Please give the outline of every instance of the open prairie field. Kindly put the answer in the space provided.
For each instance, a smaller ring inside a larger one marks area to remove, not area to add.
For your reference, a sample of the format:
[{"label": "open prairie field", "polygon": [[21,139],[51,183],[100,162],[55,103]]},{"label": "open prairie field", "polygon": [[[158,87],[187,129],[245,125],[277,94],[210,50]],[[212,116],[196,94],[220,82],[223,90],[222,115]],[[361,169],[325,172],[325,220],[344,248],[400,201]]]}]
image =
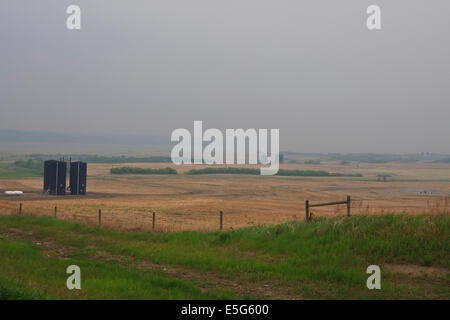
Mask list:
[{"label": "open prairie field", "polygon": [[[0,179],[0,190],[23,190],[25,195],[18,197],[0,195],[0,210],[5,214],[15,214],[20,201],[23,205],[23,214],[53,216],[56,205],[59,219],[80,222],[95,226],[98,222],[98,210],[102,209],[102,226],[124,230],[150,230],[152,226],[152,212],[156,212],[156,231],[196,230],[201,231],[217,230],[219,226],[219,212],[224,211],[224,230],[259,225],[271,225],[305,218],[305,199],[313,203],[344,200],[348,194],[352,197],[352,215],[363,214],[403,213],[410,214],[450,214],[450,164],[426,163],[405,163],[361,164],[342,165],[338,163],[331,162],[318,165],[283,164],[282,169],[319,170],[349,174],[360,173],[363,177],[299,177],[265,176],[229,174],[185,175],[186,171],[200,166],[187,165],[177,166],[166,163],[88,164],[87,196],[51,196],[42,194],[42,178]],[[180,173],[176,175],[111,175],[109,169],[123,166],[131,166],[143,168],[154,168],[173,167]],[[312,210],[315,217],[328,217],[346,214],[346,205],[316,208]],[[388,181],[377,181],[380,174],[389,175]]]}]

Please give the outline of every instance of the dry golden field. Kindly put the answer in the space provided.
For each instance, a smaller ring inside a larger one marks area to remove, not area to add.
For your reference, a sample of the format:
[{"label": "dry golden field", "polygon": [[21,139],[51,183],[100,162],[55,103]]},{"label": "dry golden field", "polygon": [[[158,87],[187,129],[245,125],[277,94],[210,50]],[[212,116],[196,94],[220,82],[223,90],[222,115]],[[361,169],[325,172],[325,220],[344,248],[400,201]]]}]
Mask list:
[{"label": "dry golden field", "polygon": [[[129,164],[88,164],[87,196],[51,196],[42,194],[42,178],[36,178],[13,180],[0,178],[0,211],[4,214],[16,214],[20,201],[23,205],[23,215],[53,215],[54,206],[58,208],[57,215],[59,219],[78,221],[93,225],[98,223],[98,210],[102,209],[102,226],[125,230],[152,230],[152,212],[156,212],[156,231],[199,230],[217,230],[219,226],[219,211],[224,211],[224,229],[232,229],[248,226],[274,224],[292,220],[303,220],[305,216],[305,199],[312,203],[344,200],[348,194],[352,197],[352,214],[408,213],[450,214],[450,164],[420,163],[352,164],[347,166],[331,162],[318,165],[282,164],[283,169],[318,170],[343,173],[361,173],[364,177],[275,177],[243,175],[112,175],[108,172],[111,167],[128,166],[155,168],[174,166],[180,174],[195,167],[186,165],[180,166],[165,163]],[[346,215],[346,205],[337,206],[316,208],[312,210],[315,216]],[[3,190],[23,190],[25,195],[11,197],[3,194]],[[377,174],[391,174],[395,181],[377,182]],[[420,194],[425,190],[430,194]]]}]

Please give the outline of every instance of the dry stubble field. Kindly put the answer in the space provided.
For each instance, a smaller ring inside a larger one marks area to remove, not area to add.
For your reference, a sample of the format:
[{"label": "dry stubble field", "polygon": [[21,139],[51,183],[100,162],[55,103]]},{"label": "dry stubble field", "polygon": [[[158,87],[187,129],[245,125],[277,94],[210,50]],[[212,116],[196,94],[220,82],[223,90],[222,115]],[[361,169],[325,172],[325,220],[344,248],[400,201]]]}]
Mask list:
[{"label": "dry stubble field", "polygon": [[[437,214],[450,214],[450,164],[420,163],[352,164],[346,166],[333,162],[317,165],[283,164],[283,169],[320,170],[343,173],[361,173],[364,177],[269,177],[246,175],[186,175],[182,173],[195,167],[186,165],[180,166],[165,163],[129,164],[88,164],[88,194],[84,196],[51,196],[42,194],[42,178],[13,180],[0,178],[0,211],[4,214],[16,214],[19,202],[23,202],[23,215],[53,215],[54,206],[58,208],[57,214],[59,219],[82,222],[93,226],[98,223],[98,210],[102,209],[102,226],[124,230],[152,230],[152,212],[156,212],[156,231],[196,230],[201,231],[217,230],[219,226],[219,210],[224,211],[224,229],[234,229],[247,226],[276,224],[287,221],[304,219],[305,213],[304,204],[307,199],[312,203],[343,200],[349,194],[352,198],[352,214],[370,214],[399,213],[416,214],[420,213]],[[178,170],[179,175],[110,175],[109,169],[115,166],[130,166],[156,168],[171,166]],[[346,213],[345,205],[329,207],[315,208],[313,212],[315,216],[327,216],[342,215]],[[4,196],[2,190],[22,190],[26,194],[18,197]],[[377,182],[377,174],[391,174],[395,181]],[[433,194],[419,194],[425,190]]]}]

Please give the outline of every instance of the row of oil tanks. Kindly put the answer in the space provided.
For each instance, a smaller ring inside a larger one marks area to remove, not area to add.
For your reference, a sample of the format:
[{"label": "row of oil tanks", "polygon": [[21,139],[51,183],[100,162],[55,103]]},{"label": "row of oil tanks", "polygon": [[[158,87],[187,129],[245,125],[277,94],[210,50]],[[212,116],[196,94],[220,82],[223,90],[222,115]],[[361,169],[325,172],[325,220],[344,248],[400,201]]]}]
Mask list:
[{"label": "row of oil tanks", "polygon": [[[44,162],[44,179],[43,192],[52,195],[66,195],[66,182],[67,162],[60,160],[48,160]],[[67,188],[71,195],[86,195],[87,169],[87,162],[75,161],[77,162],[69,162],[70,170],[70,179],[69,188]]]}]

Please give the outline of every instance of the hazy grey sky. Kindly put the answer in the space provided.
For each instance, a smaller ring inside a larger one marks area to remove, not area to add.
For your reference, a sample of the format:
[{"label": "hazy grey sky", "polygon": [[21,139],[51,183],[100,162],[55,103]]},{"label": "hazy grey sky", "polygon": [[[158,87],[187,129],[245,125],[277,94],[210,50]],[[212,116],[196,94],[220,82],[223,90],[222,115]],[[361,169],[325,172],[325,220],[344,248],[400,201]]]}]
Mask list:
[{"label": "hazy grey sky", "polygon": [[[280,128],[281,150],[307,152],[450,152],[450,0],[341,0],[161,0],[157,1],[95,0],[1,0],[0,5],[0,129],[104,132],[169,135],[176,128],[192,128],[193,120],[203,120],[205,128]],[[366,27],[366,7],[376,3],[382,8],[382,31],[369,31]],[[66,30],[66,7],[75,3],[82,8],[82,31]]]}]

